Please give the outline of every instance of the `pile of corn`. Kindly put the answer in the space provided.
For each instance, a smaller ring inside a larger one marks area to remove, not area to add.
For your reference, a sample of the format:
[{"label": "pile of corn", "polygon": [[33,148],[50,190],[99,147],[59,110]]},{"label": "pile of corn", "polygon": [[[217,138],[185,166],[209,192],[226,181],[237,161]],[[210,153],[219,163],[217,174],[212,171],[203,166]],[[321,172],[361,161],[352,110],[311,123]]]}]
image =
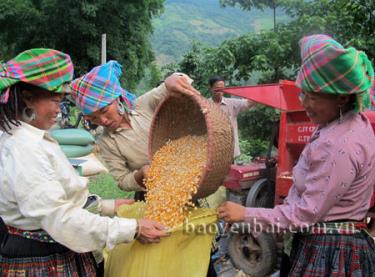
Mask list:
[{"label": "pile of corn", "polygon": [[189,135],[167,143],[156,152],[153,158],[145,185],[147,189],[145,217],[159,222],[168,227],[172,228],[182,223],[187,216],[189,208],[195,207],[192,201],[192,195],[196,193],[201,176],[207,160],[207,136],[191,136]]}]

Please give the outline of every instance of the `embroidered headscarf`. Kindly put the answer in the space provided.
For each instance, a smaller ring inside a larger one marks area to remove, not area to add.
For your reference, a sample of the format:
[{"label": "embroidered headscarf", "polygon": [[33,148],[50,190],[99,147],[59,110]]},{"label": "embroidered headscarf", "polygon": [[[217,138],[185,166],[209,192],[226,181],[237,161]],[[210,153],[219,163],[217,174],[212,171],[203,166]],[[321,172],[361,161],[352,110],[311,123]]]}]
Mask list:
[{"label": "embroidered headscarf", "polygon": [[36,48],[24,51],[12,59],[5,63],[0,63],[0,103],[8,103],[10,87],[19,82],[24,82],[44,89],[56,93],[70,92],[70,88],[69,84],[73,77],[73,65],[69,55],[53,49]]},{"label": "embroidered headscarf", "polygon": [[88,115],[107,106],[120,96],[123,99],[125,104],[125,109],[130,110],[132,107],[132,103],[136,96],[122,88],[119,79],[122,73],[122,66],[116,61],[112,60],[102,65],[95,67],[88,73],[74,80],[71,84],[73,97],[75,98],[76,104],[80,109],[84,115]]},{"label": "embroidered headscarf", "polygon": [[372,86],[374,78],[374,72],[372,64],[365,53],[352,47],[346,48],[330,37],[326,35],[319,34],[303,37],[300,42],[302,65],[297,76],[296,85],[304,91],[343,95],[348,94],[357,94],[356,110],[359,111],[369,107],[371,103],[370,98],[370,90]]}]

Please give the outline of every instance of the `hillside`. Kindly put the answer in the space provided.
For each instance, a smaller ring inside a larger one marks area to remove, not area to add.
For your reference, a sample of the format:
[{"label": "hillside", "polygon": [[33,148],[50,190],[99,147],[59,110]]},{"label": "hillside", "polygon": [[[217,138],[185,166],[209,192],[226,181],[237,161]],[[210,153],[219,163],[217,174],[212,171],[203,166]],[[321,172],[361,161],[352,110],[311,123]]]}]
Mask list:
[{"label": "hillside", "polygon": [[[263,12],[258,10],[250,11],[242,11],[241,9],[229,7],[223,8],[219,6],[219,0],[167,0],[165,3],[165,12],[158,18],[153,20],[154,32],[152,39],[152,44],[159,65],[163,65],[172,62],[178,61],[190,48],[193,41],[198,41],[209,46],[216,46],[225,40],[237,37],[248,32],[258,32],[261,30],[272,28],[273,20],[272,15],[272,11],[268,10]],[[279,13],[276,18],[280,22],[288,19],[283,13]]]}]

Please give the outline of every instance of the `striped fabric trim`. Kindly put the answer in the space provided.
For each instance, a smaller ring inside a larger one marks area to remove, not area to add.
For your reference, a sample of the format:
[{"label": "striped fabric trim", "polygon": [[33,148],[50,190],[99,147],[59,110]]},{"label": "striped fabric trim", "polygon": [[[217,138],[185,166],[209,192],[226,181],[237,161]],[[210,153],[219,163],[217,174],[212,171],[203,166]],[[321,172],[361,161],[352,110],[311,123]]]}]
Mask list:
[{"label": "striped fabric trim", "polygon": [[33,231],[24,230],[9,226],[7,226],[8,232],[11,234],[23,237],[28,239],[32,239],[38,241],[48,243],[56,243],[56,242],[48,233],[43,230],[39,230]]}]

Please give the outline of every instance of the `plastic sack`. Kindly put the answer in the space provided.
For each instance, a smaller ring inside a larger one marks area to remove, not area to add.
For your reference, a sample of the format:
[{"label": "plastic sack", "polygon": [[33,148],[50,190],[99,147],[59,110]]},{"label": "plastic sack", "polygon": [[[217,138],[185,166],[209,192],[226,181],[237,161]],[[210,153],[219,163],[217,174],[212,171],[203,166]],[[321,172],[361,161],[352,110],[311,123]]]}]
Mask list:
[{"label": "plastic sack", "polygon": [[80,157],[88,155],[93,152],[94,146],[91,144],[83,146],[79,145],[60,145],[61,148],[65,155],[69,158],[73,158]]},{"label": "plastic sack", "polygon": [[215,209],[221,205],[222,203],[226,201],[226,190],[224,186],[220,186],[217,191],[205,198],[206,201],[209,208],[213,208]]},{"label": "plastic sack", "polygon": [[82,129],[72,128],[70,129],[55,129],[51,131],[50,130],[50,134],[59,144],[64,145],[78,145],[85,146],[89,144],[93,144],[95,141],[94,137],[87,131]]},{"label": "plastic sack", "polygon": [[[172,230],[170,236],[162,239],[160,243],[152,244],[142,244],[137,241],[127,244],[122,244],[118,245],[112,250],[107,253],[105,263],[105,277],[150,277],[203,277],[207,276],[208,267],[210,258],[211,246],[217,230],[217,216],[216,211],[212,209],[201,208],[193,211],[190,216],[188,222]],[[121,207],[118,213],[119,217],[136,218],[142,218],[144,205],[144,202],[138,202],[132,205],[125,205]]]},{"label": "plastic sack", "polygon": [[108,169],[104,166],[96,156],[96,155],[92,153],[88,155],[87,156],[70,159],[69,160],[73,166],[78,167],[79,167],[79,172],[81,176],[86,176],[84,177],[95,175],[102,173],[107,173]]}]

